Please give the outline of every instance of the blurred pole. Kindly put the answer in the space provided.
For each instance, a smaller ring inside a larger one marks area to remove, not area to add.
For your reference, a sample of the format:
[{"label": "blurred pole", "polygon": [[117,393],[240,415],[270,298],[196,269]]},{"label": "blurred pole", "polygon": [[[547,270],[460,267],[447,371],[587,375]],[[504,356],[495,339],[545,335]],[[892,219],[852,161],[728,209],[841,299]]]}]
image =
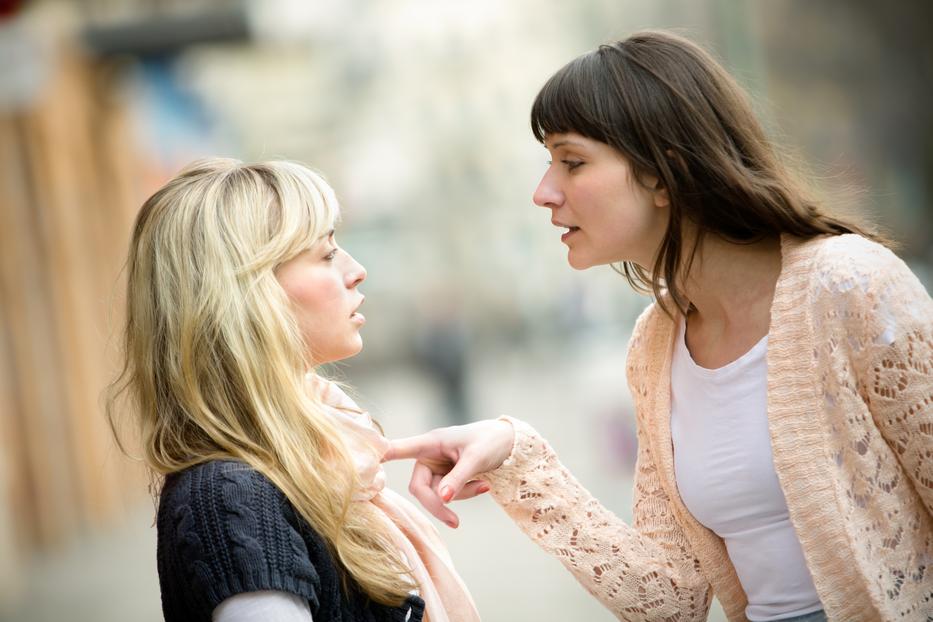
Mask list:
[{"label": "blurred pole", "polygon": [[[13,508],[15,499],[11,486],[13,455],[7,451],[1,451],[0,456],[0,619],[4,616],[8,607],[23,591],[24,585],[21,567],[23,549],[16,536],[17,530]],[[15,447],[11,426],[14,406],[12,380],[13,375],[9,365],[9,341],[6,329],[8,325],[4,317],[4,307],[0,303],[0,447]]]}]

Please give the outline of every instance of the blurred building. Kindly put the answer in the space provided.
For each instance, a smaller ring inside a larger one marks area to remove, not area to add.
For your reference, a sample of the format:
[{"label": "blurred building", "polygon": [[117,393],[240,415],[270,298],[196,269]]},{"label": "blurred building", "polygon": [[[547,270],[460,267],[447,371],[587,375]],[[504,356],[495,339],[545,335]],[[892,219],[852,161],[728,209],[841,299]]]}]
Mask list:
[{"label": "blurred building", "polygon": [[114,457],[109,432],[100,410],[101,391],[116,369],[106,347],[112,318],[120,316],[116,285],[127,233],[139,196],[138,187],[144,173],[124,105],[114,96],[108,67],[86,59],[78,40],[63,34],[58,14],[51,12],[38,22],[16,14],[0,23],[0,84],[0,323],[0,593],[11,599],[23,577],[19,570],[36,550],[55,550],[87,529],[102,529],[122,518],[126,493],[145,489],[141,471]]},{"label": "blurred building", "polygon": [[[624,512],[632,450],[630,411],[619,394],[627,329],[648,300],[633,294],[611,270],[571,271],[547,214],[530,202],[548,155],[531,137],[527,115],[535,93],[552,72],[579,53],[643,27],[674,28],[710,47],[749,90],[771,133],[807,162],[827,198],[844,209],[870,214],[901,243],[899,251],[930,288],[933,277],[933,140],[931,4],[914,0],[892,7],[872,1],[586,0],[570,3],[553,0],[346,0],[330,3],[306,0],[37,0],[5,3],[0,14],[0,596],[0,613],[23,619],[44,575],[30,571],[40,560],[88,557],[87,541],[110,556],[106,534],[148,513],[144,471],[115,450],[101,410],[102,392],[117,370],[121,268],[133,217],[143,199],[189,160],[204,155],[299,159],[322,171],[336,189],[345,213],[338,239],[368,268],[366,350],[339,372],[399,411],[426,413],[408,421],[424,426],[500,414],[498,399],[518,409],[524,395],[564,387],[588,428],[567,436],[568,461],[595,478],[594,490],[611,496]],[[93,568],[77,567],[71,576],[90,599],[106,592]],[[530,399],[544,429],[563,430],[546,401]],[[482,584],[474,590],[481,607],[497,588]],[[379,378],[399,378],[400,395]],[[619,368],[597,370],[586,361],[603,361]],[[596,399],[596,380],[608,387]],[[390,411],[382,422],[394,434]]]}]

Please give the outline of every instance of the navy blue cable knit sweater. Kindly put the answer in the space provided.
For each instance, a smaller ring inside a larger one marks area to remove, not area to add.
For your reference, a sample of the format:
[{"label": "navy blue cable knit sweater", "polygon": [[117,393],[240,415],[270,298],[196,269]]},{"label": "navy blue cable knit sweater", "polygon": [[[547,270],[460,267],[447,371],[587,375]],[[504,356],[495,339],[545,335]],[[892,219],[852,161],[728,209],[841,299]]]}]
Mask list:
[{"label": "navy blue cable knit sweater", "polygon": [[412,594],[399,609],[373,603],[352,579],[348,579],[349,593],[344,592],[341,574],[323,539],[298,514],[281,491],[262,475],[243,463],[232,461],[214,461],[195,466],[167,477],[161,493],[157,521],[157,561],[165,622],[187,621],[210,622],[214,608],[227,598],[243,592],[274,590],[290,592],[308,600],[313,620],[321,622],[421,622],[425,601]]}]

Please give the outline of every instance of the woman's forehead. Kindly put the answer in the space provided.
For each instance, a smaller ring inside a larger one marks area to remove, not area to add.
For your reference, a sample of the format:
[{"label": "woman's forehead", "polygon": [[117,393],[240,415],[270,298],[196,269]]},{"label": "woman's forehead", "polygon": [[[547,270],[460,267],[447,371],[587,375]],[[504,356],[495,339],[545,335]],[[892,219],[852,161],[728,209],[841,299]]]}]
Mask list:
[{"label": "woman's forehead", "polygon": [[580,134],[573,131],[567,131],[563,132],[547,133],[544,138],[544,146],[549,149],[556,149],[560,147],[569,146],[586,147],[589,142],[592,142],[592,139],[588,139]]}]

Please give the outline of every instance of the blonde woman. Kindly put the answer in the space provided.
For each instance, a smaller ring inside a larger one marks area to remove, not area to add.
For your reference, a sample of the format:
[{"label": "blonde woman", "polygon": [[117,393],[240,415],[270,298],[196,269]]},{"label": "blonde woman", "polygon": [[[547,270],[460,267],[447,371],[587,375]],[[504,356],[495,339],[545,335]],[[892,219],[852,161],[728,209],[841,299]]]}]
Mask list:
[{"label": "blonde woman", "polygon": [[335,385],[316,374],[319,365],[353,356],[361,349],[364,268],[336,244],[334,229],[340,212],[333,191],[321,177],[302,165],[281,161],[249,165],[233,160],[213,159],[194,162],[146,201],[137,219],[129,252],[125,363],[108,408],[116,434],[117,399],[124,394],[133,401],[133,420],[149,467],[161,483],[157,521],[158,563],[163,611],[167,622],[182,620],[383,621],[476,621],[476,609],[434,528],[418,510],[385,487],[380,462],[388,443],[369,418]]}]

